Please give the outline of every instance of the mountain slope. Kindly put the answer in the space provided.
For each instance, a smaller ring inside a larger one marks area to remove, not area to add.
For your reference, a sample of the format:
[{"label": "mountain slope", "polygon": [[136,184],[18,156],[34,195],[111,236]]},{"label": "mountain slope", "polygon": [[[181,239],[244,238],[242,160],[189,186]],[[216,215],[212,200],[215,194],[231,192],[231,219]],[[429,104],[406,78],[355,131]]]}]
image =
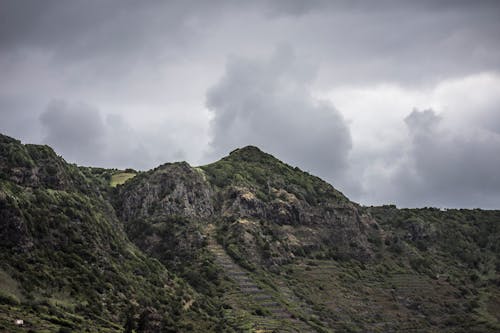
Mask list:
[{"label": "mountain slope", "polygon": [[[366,208],[353,203],[330,185],[317,178],[285,164],[255,147],[245,147],[210,165],[194,168],[185,163],[167,164],[138,176],[119,189],[117,208],[132,240],[142,249],[185,277],[192,276],[191,283],[199,286],[198,291],[219,298],[224,305],[227,318],[238,318],[240,327],[280,327],[280,331],[294,330],[288,318],[297,318],[311,329],[319,331],[400,331],[409,330],[467,332],[495,331],[499,326],[494,307],[498,300],[498,249],[494,246],[499,234],[500,212],[479,211],[399,210],[390,206]],[[463,218],[464,214],[479,221],[473,225]],[[277,317],[271,312],[279,309],[284,317]],[[214,237],[222,247],[209,244]],[[305,329],[296,323],[297,332]],[[460,248],[472,252],[465,255]],[[485,240],[485,232],[489,232],[489,239]],[[474,260],[474,265],[463,261]]]},{"label": "mountain slope", "polygon": [[[332,258],[351,257],[366,261],[373,254],[367,236],[376,231],[376,223],[370,216],[362,214],[358,207],[330,185],[320,179],[284,163],[252,146],[234,151],[227,157],[215,163],[202,167],[217,192],[219,200],[219,217],[237,223],[226,223],[220,226],[228,229],[224,232],[234,236],[234,245],[245,244],[245,257],[251,258],[267,265],[272,265],[288,261],[295,256],[321,254]],[[265,237],[254,237],[257,230]]]},{"label": "mountain slope", "polygon": [[[194,168],[185,163],[166,164],[136,177],[119,188],[114,205],[130,236],[144,250],[151,250],[155,243],[160,246],[173,245],[171,253],[184,250],[182,245],[189,244],[191,254],[193,247],[200,248],[203,243],[203,227],[209,222],[215,222],[219,228],[224,228],[224,238],[233,249],[242,251],[240,259],[251,264],[275,265],[291,260],[296,256],[318,254],[332,258],[351,257],[366,261],[374,254],[367,237],[377,233],[377,222],[330,185],[315,177],[287,165],[254,147],[247,147],[231,153],[228,157],[210,165]],[[171,233],[179,224],[184,231],[194,228],[189,234],[191,238],[182,244],[175,244],[174,236],[166,243],[145,225],[161,230],[166,221]],[[163,256],[167,255],[167,248],[153,251]],[[194,239],[195,229],[199,234],[198,240]],[[261,233],[258,238],[252,233],[257,232]],[[183,252],[182,259],[189,254]],[[139,238],[138,231],[143,233]]]},{"label": "mountain slope", "polygon": [[284,163],[252,146],[235,150],[218,162],[195,168],[186,163],[167,163],[146,172],[121,171],[68,165],[45,146],[21,145],[18,141],[2,136],[0,143],[0,244],[2,248],[0,279],[0,324],[12,331],[14,318],[28,318],[31,324],[18,330],[43,327],[51,331],[68,328],[92,331],[130,331],[133,326],[137,332],[171,331],[258,332],[496,332],[500,330],[500,211],[419,209],[398,209],[394,206],[364,207],[352,202],[329,184],[316,177]]},{"label": "mountain slope", "polygon": [[[188,285],[165,269],[159,262],[146,256],[128,240],[112,206],[108,202],[105,192],[100,192],[97,179],[90,179],[75,166],[67,164],[47,146],[21,145],[19,141],[0,136],[0,271],[3,303],[0,321],[6,330],[13,331],[13,318],[25,318],[25,329],[33,328],[39,332],[42,327],[52,332],[60,328],[95,331],[121,331],[125,324],[141,327],[141,331],[155,331],[159,326],[166,330],[176,331],[184,327],[196,327],[202,332],[216,325],[209,315],[201,315],[210,309]],[[34,318],[29,312],[37,313]]]}]

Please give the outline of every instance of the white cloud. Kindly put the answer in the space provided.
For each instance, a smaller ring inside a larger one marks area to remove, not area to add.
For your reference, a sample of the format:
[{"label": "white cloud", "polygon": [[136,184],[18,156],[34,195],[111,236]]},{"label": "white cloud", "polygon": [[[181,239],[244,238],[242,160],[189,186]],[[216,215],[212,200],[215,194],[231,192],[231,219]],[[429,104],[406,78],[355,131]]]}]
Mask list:
[{"label": "white cloud", "polygon": [[[351,192],[352,198],[367,204],[379,204],[391,202],[406,206],[439,205],[447,206],[494,207],[500,191],[500,185],[495,181],[498,177],[496,152],[500,152],[500,76],[494,73],[482,73],[463,78],[442,81],[431,89],[420,90],[391,85],[358,88],[354,87],[337,88],[327,93],[317,94],[331,99],[349,122],[353,140],[349,169],[354,175],[360,175],[363,188],[362,192]],[[407,118],[412,109],[422,110],[429,109],[434,111],[423,112],[415,111]],[[471,193],[470,198],[464,193]]]}]

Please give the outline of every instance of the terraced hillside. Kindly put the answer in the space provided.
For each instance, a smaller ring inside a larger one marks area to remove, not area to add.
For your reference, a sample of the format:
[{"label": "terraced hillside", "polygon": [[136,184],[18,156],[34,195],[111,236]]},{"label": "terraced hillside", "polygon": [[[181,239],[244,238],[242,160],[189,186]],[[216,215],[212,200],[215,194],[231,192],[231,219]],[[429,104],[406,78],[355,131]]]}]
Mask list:
[{"label": "terraced hillside", "polygon": [[[233,281],[236,285],[236,289],[224,294],[225,302],[231,305],[231,309],[225,311],[225,317],[230,318],[234,318],[234,325],[238,328],[242,330],[248,329],[260,332],[271,332],[275,331],[286,332],[317,332],[308,325],[300,320],[291,312],[280,301],[283,295],[279,290],[274,290],[266,286],[261,286],[253,279],[253,274],[240,266],[228,255],[222,246],[217,243],[213,235],[214,229],[213,224],[207,227],[208,233],[208,249],[214,254],[216,263],[223,269],[223,273]],[[256,309],[251,313],[247,310],[252,309]]]}]

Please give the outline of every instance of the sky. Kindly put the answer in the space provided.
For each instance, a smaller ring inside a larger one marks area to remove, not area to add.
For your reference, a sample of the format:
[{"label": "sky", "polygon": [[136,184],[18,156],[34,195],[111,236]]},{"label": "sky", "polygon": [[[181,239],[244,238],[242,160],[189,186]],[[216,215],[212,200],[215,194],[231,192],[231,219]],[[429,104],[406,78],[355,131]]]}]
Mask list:
[{"label": "sky", "polygon": [[49,144],[69,162],[86,165],[146,170],[163,163],[184,160],[195,166],[214,162],[239,146],[254,145],[288,163],[323,178],[353,200],[365,205],[395,204],[399,207],[500,208],[500,1],[305,1],[299,0],[237,1],[27,0],[0,0],[0,132],[28,143]]}]

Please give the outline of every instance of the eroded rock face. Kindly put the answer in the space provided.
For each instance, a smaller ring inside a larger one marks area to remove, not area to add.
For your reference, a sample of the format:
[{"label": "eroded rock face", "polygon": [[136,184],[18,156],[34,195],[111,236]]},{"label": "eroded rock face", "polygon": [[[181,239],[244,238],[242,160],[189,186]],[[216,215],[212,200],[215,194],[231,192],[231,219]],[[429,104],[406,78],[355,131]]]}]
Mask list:
[{"label": "eroded rock face", "polygon": [[221,193],[221,209],[220,214],[224,217],[254,218],[266,218],[266,207],[262,201],[258,199],[254,193],[249,188],[243,187],[235,186],[229,188]]},{"label": "eroded rock face", "polygon": [[[296,177],[309,188],[304,190],[299,184],[286,184],[279,173],[260,177],[260,182],[224,180],[218,184],[209,170],[194,168],[185,163],[164,164],[151,171],[139,175],[119,188],[117,211],[126,225],[138,221],[145,221],[151,226],[149,234],[139,232],[137,228],[133,229],[133,237],[141,248],[149,252],[158,252],[162,242],[175,238],[177,248],[196,249],[202,245],[198,238],[181,232],[175,237],[163,231],[163,222],[173,227],[177,220],[186,219],[178,223],[190,224],[189,232],[195,232],[192,222],[203,223],[219,222],[227,225],[223,237],[236,246],[241,255],[256,263],[271,265],[290,261],[297,255],[323,255],[368,260],[373,254],[367,239],[368,232],[376,222],[369,216],[362,214],[357,206],[339,194],[329,185],[309,175],[285,165],[290,178]],[[251,163],[255,160],[265,160],[264,164],[247,168],[262,168],[264,173],[274,163],[282,163],[253,149],[242,163]],[[311,184],[316,184],[318,193],[327,193],[319,200],[306,200],[305,194],[316,191]],[[238,165],[244,172],[248,166]]]},{"label": "eroded rock face", "polygon": [[118,213],[124,221],[129,221],[134,219],[158,216],[177,216],[198,219],[207,219],[212,217],[214,213],[213,191],[205,179],[202,171],[191,167],[186,162],[181,163],[165,164],[150,172],[140,175],[120,188],[119,199],[119,209]]},{"label": "eroded rock face", "polygon": [[361,214],[356,205],[348,202],[344,204],[313,206],[304,201],[298,200],[294,195],[287,192],[283,189],[275,190],[277,197],[269,202],[262,202],[249,188],[232,188],[223,196],[222,215],[234,221],[228,230],[232,237],[247,257],[257,262],[267,264],[280,264],[292,260],[296,254],[306,254],[321,251],[333,256],[367,260],[374,254],[367,239],[367,233],[369,229],[373,229],[377,222],[368,215]]}]

